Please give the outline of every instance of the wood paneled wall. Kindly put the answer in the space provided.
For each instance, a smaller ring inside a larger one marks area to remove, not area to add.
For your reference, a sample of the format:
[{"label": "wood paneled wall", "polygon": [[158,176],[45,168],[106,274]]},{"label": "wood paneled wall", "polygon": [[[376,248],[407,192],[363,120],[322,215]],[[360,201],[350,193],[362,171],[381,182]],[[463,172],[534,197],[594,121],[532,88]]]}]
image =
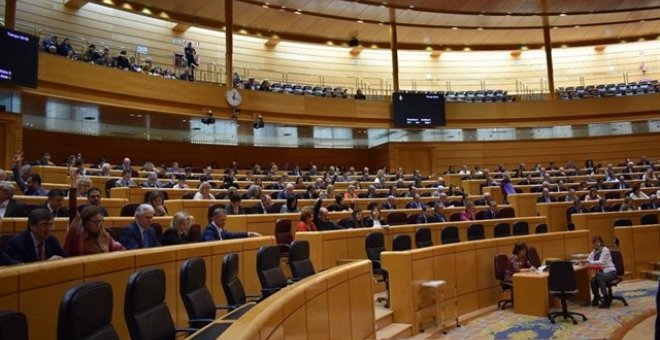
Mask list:
[{"label": "wood paneled wall", "polygon": [[509,170],[513,170],[521,162],[525,162],[528,168],[539,162],[546,167],[551,160],[560,166],[571,160],[581,167],[586,159],[593,159],[595,163],[611,164],[619,164],[627,158],[633,158],[637,162],[642,155],[654,160],[660,159],[660,133],[642,135],[543,140],[498,141],[480,142],[448,142],[426,143],[390,143],[375,152],[379,154],[388,154],[389,159],[387,164],[390,168],[401,166],[409,173],[413,170],[407,162],[411,162],[411,155],[431,149],[431,173],[442,174],[451,165],[458,167],[464,164],[471,166],[481,165],[487,168],[494,169],[502,162]]},{"label": "wood paneled wall", "polygon": [[16,151],[23,149],[23,140],[22,117],[16,114],[0,111],[0,169],[10,169],[13,163],[13,156]]},{"label": "wood paneled wall", "polygon": [[[184,47],[174,39],[198,42],[197,52],[202,62],[201,71],[221,72],[224,65],[224,32],[193,28],[181,33],[172,31],[173,23],[89,3],[77,11],[64,7],[63,1],[37,0],[22,0],[17,3],[17,25],[42,28],[45,32],[57,32],[61,36],[83,38],[100,46],[109,46],[116,50],[123,47],[132,52],[138,44],[149,49],[149,55],[156,64],[172,68],[175,53],[181,53]],[[348,47],[282,42],[272,49],[264,45],[264,38],[236,35],[234,39],[234,68],[243,76],[297,83],[324,84],[353,88],[360,87],[367,89],[392,87],[390,50],[364,48],[359,56],[351,56]],[[544,54],[542,50],[529,50],[514,58],[509,51],[478,52],[454,51],[444,52],[434,59],[428,51],[400,51],[399,57],[401,89],[472,90],[484,88],[517,91],[519,82],[536,91],[547,88]],[[553,53],[555,82],[556,86],[573,86],[581,84],[618,83],[624,81],[623,73],[628,73],[630,82],[645,78],[660,78],[660,50],[654,41],[611,45],[597,52],[593,47],[555,49]],[[212,81],[223,80],[221,73],[203,76]],[[641,64],[646,65],[646,74],[641,71]]]}]

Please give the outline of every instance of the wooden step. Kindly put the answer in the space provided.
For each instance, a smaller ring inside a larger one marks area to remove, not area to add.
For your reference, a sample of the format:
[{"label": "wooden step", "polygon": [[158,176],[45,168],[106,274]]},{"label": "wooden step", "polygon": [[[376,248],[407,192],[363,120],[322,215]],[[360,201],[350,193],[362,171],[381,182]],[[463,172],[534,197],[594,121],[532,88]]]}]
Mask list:
[{"label": "wooden step", "polygon": [[375,309],[375,330],[378,331],[389,325],[393,323],[393,312],[389,309],[377,306]]},{"label": "wooden step", "polygon": [[656,281],[659,279],[660,279],[660,270],[642,270],[640,272],[644,278],[649,279]]},{"label": "wooden step", "polygon": [[412,328],[410,324],[392,323],[376,332],[376,339],[378,340],[395,339],[399,339],[412,336]]}]

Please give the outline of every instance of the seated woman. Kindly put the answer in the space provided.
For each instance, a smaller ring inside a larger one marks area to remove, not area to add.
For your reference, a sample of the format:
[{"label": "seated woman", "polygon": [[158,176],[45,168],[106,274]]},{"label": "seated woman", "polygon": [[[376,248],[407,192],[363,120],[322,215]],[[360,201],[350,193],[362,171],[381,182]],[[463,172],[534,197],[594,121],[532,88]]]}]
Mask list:
[{"label": "seated woman", "polygon": [[305,190],[306,188],[306,186],[302,177],[297,177],[294,184],[294,189],[299,190]]},{"label": "seated woman", "polygon": [[351,210],[348,205],[344,203],[344,197],[341,193],[337,193],[335,197],[335,204],[330,205],[328,208],[329,211],[349,211]]},{"label": "seated woman", "polygon": [[378,227],[386,225],[385,220],[382,219],[381,215],[381,211],[377,204],[375,204],[372,208],[370,212],[370,215],[364,219],[363,224],[364,227]]},{"label": "seated woman", "polygon": [[313,207],[304,207],[301,211],[300,216],[300,220],[296,228],[296,231],[317,231],[317,227],[313,221],[314,217]]},{"label": "seated woman", "polygon": [[158,190],[149,191],[147,203],[151,204],[155,211],[154,216],[168,216],[168,212],[166,207],[164,205],[164,196],[162,192]]},{"label": "seated woman", "polygon": [[633,197],[627,196],[624,198],[624,202],[621,205],[619,211],[633,211],[638,210],[638,206],[637,208],[632,198]]},{"label": "seated woman", "polygon": [[344,199],[353,200],[351,199],[356,199],[358,198],[358,194],[355,192],[355,188],[353,185],[349,185],[347,188],[347,190],[344,194]]},{"label": "seated woman", "polygon": [[195,242],[199,242],[199,239],[192,239],[189,234],[190,228],[192,224],[192,217],[188,213],[184,211],[180,211],[175,214],[172,219],[170,226],[164,232],[161,239],[162,245],[173,245],[189,243]]},{"label": "seated woman", "polygon": [[199,187],[198,192],[194,194],[193,200],[215,199],[215,198],[211,193],[211,184],[208,182],[202,182]]},{"label": "seated woman", "polygon": [[527,257],[527,244],[519,242],[515,244],[512,252],[512,256],[509,258],[509,262],[505,270],[505,274],[504,281],[507,282],[512,283],[512,277],[514,273],[528,271],[533,268]]},{"label": "seated woman", "polygon": [[294,197],[288,197],[286,200],[286,204],[281,207],[280,212],[281,213],[295,213],[299,212],[298,208],[297,207],[298,201],[297,197],[293,196]]},{"label": "seated woman", "polygon": [[597,306],[600,308],[609,308],[611,301],[611,296],[608,295],[608,291],[606,283],[616,278],[617,276],[617,271],[612,260],[610,250],[605,245],[601,236],[595,236],[592,241],[594,250],[588,256],[587,261],[591,264],[597,264],[602,266],[602,269],[597,271],[590,281],[591,289],[594,296],[592,302],[592,306]]},{"label": "seated woman", "polygon": [[648,199],[649,197],[647,194],[642,191],[641,190],[641,184],[639,183],[635,183],[632,188],[632,191],[629,196],[630,197],[633,199]]},{"label": "seated woman", "polygon": [[81,213],[72,220],[65,237],[64,248],[65,252],[72,256],[104,253],[122,250],[126,250],[120,243],[116,241],[107,233],[103,227],[103,217],[98,207],[91,205],[83,209]]},{"label": "seated woman", "polygon": [[460,221],[472,221],[476,220],[476,210],[474,202],[469,200],[465,202],[465,206],[464,211],[460,213]]},{"label": "seated woman", "polygon": [[358,208],[357,208],[351,212],[351,217],[344,226],[347,228],[363,228],[364,226],[362,219],[362,210]]}]

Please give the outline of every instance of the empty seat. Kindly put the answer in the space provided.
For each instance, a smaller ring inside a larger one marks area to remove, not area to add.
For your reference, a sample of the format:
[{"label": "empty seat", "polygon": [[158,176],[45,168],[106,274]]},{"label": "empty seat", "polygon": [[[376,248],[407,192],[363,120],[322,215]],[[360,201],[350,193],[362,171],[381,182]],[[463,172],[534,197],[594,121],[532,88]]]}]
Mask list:
[{"label": "empty seat", "polygon": [[456,243],[460,242],[458,228],[455,226],[447,226],[442,229],[441,234],[441,243],[443,244],[447,244]]},{"label": "empty seat", "polygon": [[290,219],[277,219],[275,226],[275,232],[274,232],[278,247],[279,247],[281,256],[286,257],[289,251],[290,246],[293,241],[292,227]]},{"label": "empty seat", "polygon": [[614,221],[613,226],[615,227],[632,226],[633,224],[631,219],[618,219]]},{"label": "empty seat", "polygon": [[512,208],[510,207],[506,207],[499,210],[499,218],[511,218],[515,217],[515,210]]},{"label": "empty seat", "polygon": [[547,315],[553,325],[557,316],[563,316],[564,320],[570,318],[574,324],[578,324],[574,317],[576,315],[581,316],[585,322],[588,319],[582,314],[568,311],[566,301],[568,297],[575,295],[578,291],[573,265],[570,261],[558,261],[550,263],[549,267],[549,271],[548,286],[550,294],[554,297],[559,297],[561,301],[562,310],[558,312],[552,312]]},{"label": "empty seat", "polygon": [[309,257],[309,242],[304,240],[297,240],[292,243],[288,254],[289,260],[289,265],[292,275],[293,281],[297,281],[315,274],[315,271],[312,263]]},{"label": "empty seat", "polygon": [[407,222],[407,216],[405,213],[401,212],[392,212],[387,215],[387,224],[392,226],[395,225],[405,225]]},{"label": "empty seat", "polygon": [[481,224],[472,224],[468,226],[467,233],[468,240],[478,240],[485,239],[485,233],[484,226]]},{"label": "empty seat", "polygon": [[262,291],[264,298],[275,293],[287,285],[287,280],[280,266],[280,255],[278,246],[264,246],[259,249],[257,253],[257,271]]},{"label": "empty seat", "polygon": [[[216,307],[210,292],[206,286],[206,276],[205,263],[202,259],[196,258],[192,258],[183,262],[181,267],[179,279],[179,292],[188,316],[190,326],[194,328],[200,328],[215,320],[216,316],[216,310],[224,307]],[[225,306],[224,309],[229,309]]]},{"label": "empty seat", "polygon": [[224,256],[221,271],[221,283],[227,302],[229,311],[236,311],[230,314],[239,316],[255,305],[247,303],[247,296],[241,281],[238,275],[239,267],[239,258],[237,253],[231,253]]},{"label": "empty seat", "polygon": [[415,235],[415,239],[416,247],[419,248],[433,246],[432,236],[430,228],[418,228],[416,231]]},{"label": "empty seat", "polygon": [[495,256],[494,261],[494,266],[495,278],[500,281],[501,292],[511,291],[511,299],[503,299],[498,302],[498,308],[505,309],[507,304],[513,304],[513,286],[512,282],[505,281],[505,270],[509,263],[508,255],[500,254]]},{"label": "empty seat", "polygon": [[658,224],[658,215],[656,214],[646,214],[641,217],[641,224],[643,225]]},{"label": "empty seat", "polygon": [[535,229],[535,233],[537,234],[546,233],[548,232],[548,228],[547,224],[543,223],[540,223],[536,225]]},{"label": "empty seat", "polygon": [[523,221],[519,221],[513,224],[513,234],[514,236],[523,235],[528,235],[529,233],[529,226],[527,222]]},{"label": "empty seat", "polygon": [[393,243],[392,248],[393,251],[402,251],[411,250],[412,248],[412,241],[410,236],[408,235],[403,234],[401,235],[395,235],[393,239]]},{"label": "empty seat", "polygon": [[509,224],[504,222],[500,222],[502,223],[497,223],[494,227],[494,236],[495,238],[512,236],[511,235],[511,228]]},{"label": "empty seat", "polygon": [[135,212],[139,204],[135,203],[130,203],[125,205],[121,208],[120,215],[120,216],[125,217],[131,217],[135,216]]},{"label": "empty seat", "polygon": [[378,298],[376,302],[385,302],[385,307],[389,309],[389,279],[388,272],[382,268],[380,260],[381,252],[385,250],[383,233],[374,232],[367,234],[365,240],[365,247],[367,258],[372,262],[372,272],[377,282],[385,282],[388,298]]},{"label": "empty seat", "polygon": [[0,339],[24,340],[28,340],[28,333],[27,320],[24,314],[19,312],[15,312],[4,310],[0,310]]},{"label": "empty seat", "polygon": [[[120,339],[112,324],[113,298],[112,288],[108,283],[102,282],[88,282],[71,288],[66,292],[61,302],[59,311],[57,332],[59,340],[96,339]],[[9,338],[0,337],[4,340]]]},{"label": "empty seat", "polygon": [[542,264],[540,257],[535,247],[529,247],[527,251],[527,258],[531,265],[536,268],[539,268]]}]

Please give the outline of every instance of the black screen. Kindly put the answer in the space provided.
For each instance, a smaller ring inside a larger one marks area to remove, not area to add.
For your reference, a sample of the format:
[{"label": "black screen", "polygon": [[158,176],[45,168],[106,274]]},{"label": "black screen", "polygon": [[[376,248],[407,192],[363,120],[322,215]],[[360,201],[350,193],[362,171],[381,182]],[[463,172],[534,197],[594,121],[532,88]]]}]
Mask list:
[{"label": "black screen", "polygon": [[0,27],[0,84],[9,84],[35,88],[37,87],[38,51],[38,38],[34,36],[24,33],[15,31],[4,27]]},{"label": "black screen", "polygon": [[445,126],[445,100],[444,96],[440,94],[424,93],[415,93],[393,92],[393,111],[394,125],[400,127],[424,127]]}]

